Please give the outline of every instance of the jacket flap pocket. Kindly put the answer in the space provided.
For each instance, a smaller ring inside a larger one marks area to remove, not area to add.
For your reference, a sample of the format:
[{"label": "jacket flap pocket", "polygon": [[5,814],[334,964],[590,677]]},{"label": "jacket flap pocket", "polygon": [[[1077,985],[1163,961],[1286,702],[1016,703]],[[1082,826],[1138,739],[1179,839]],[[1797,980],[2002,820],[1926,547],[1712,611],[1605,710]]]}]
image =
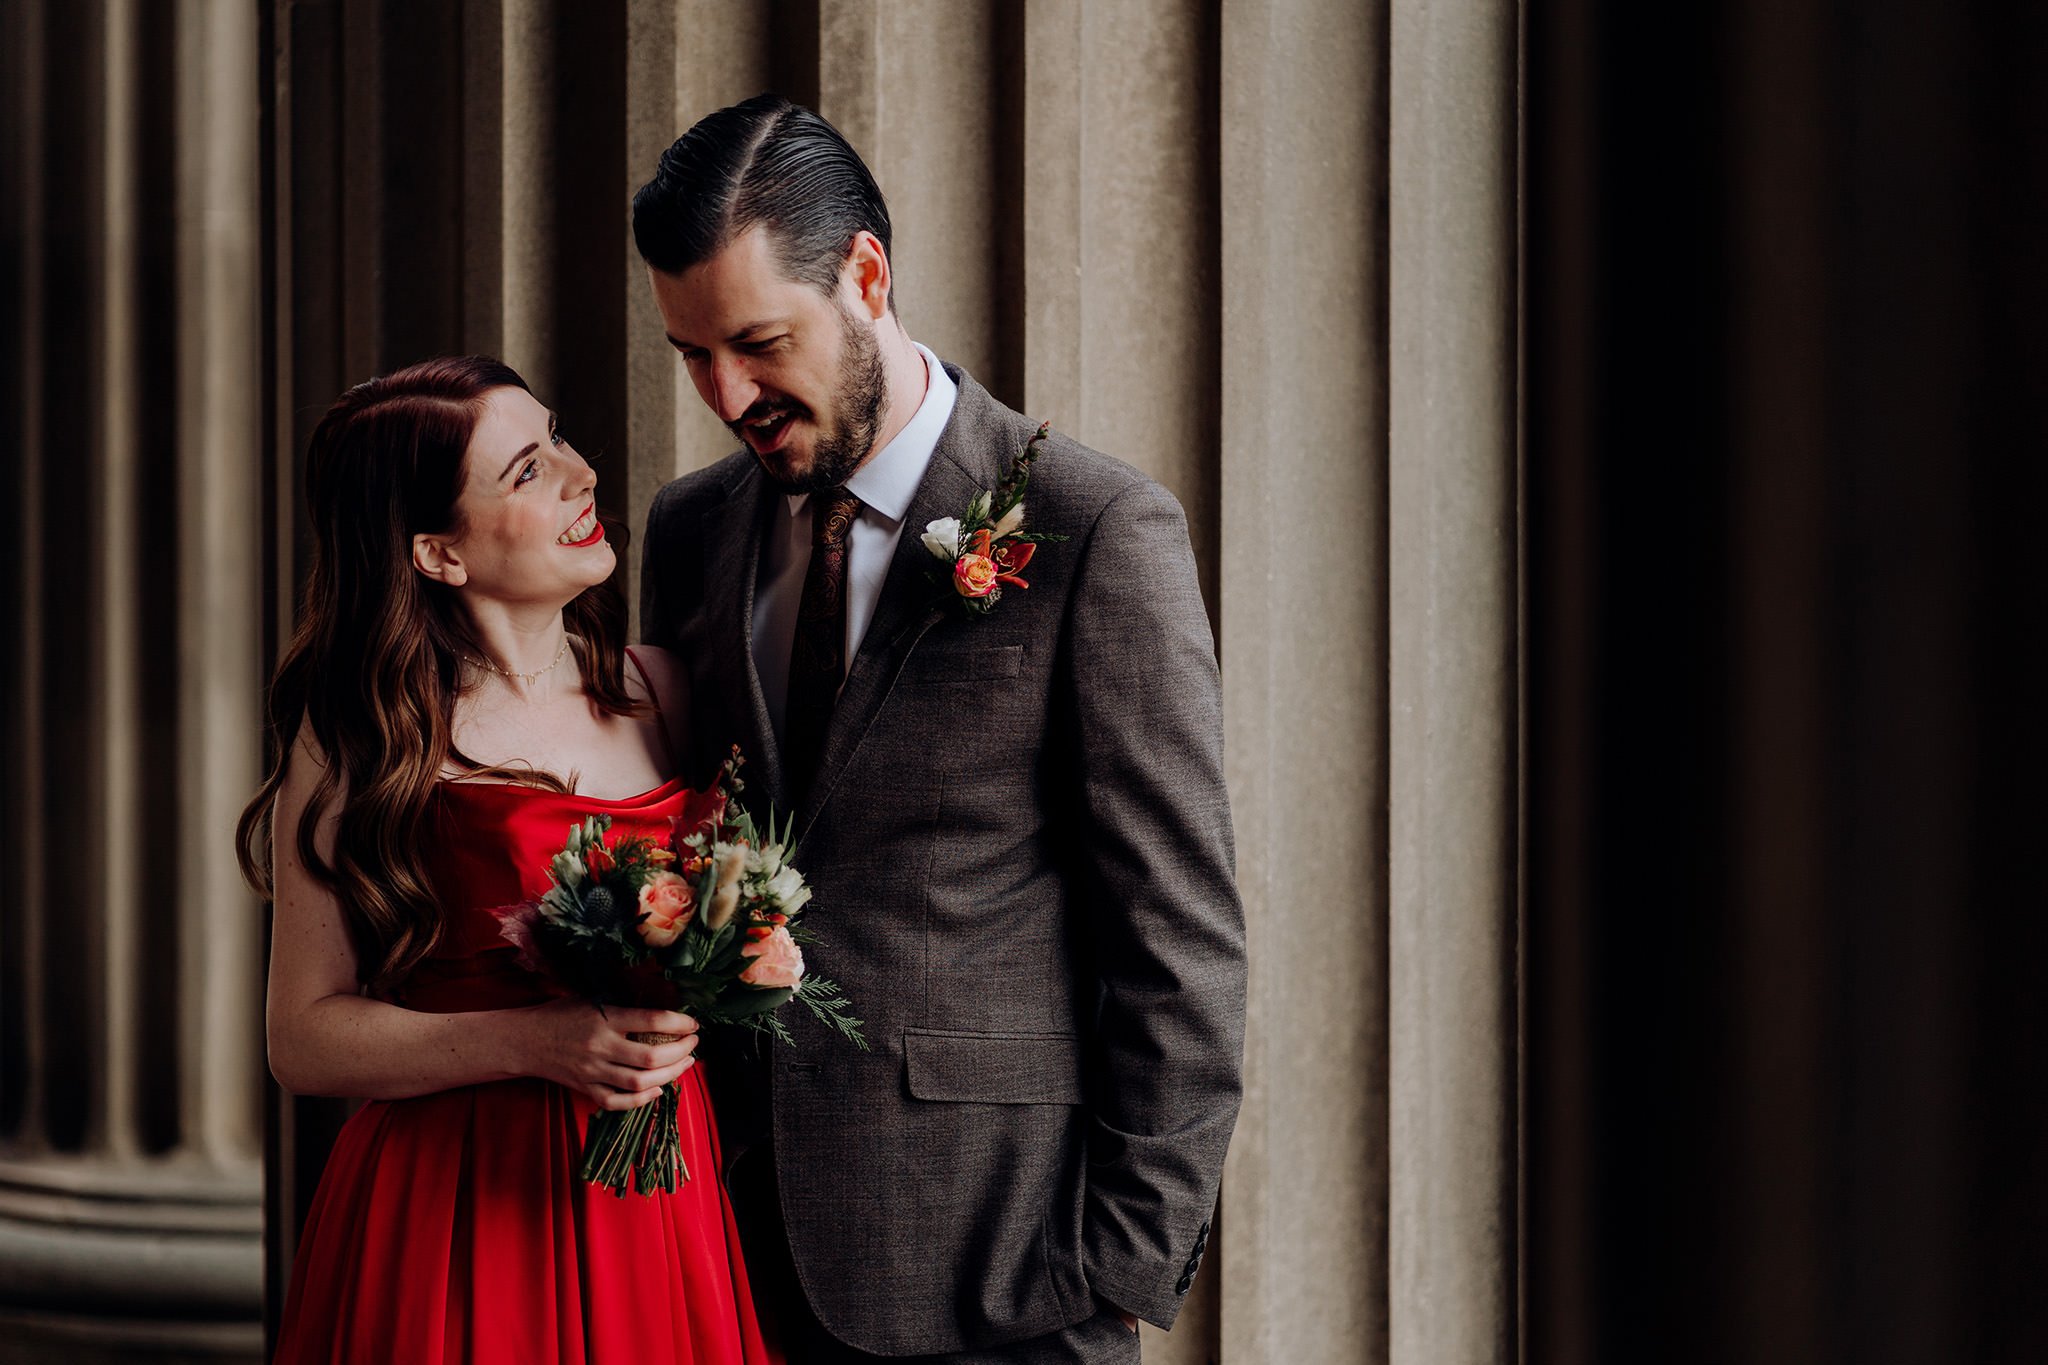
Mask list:
[{"label": "jacket flap pocket", "polygon": [[999,1034],[906,1030],[904,1038],[908,1085],[912,1097],[928,1100],[1004,1104],[1081,1104],[1080,1041],[1071,1035],[1041,1034]]},{"label": "jacket flap pocket", "polygon": [[1012,645],[949,649],[928,643],[910,653],[900,676],[902,681],[920,683],[1014,678],[1021,670],[1024,654],[1024,645]]}]

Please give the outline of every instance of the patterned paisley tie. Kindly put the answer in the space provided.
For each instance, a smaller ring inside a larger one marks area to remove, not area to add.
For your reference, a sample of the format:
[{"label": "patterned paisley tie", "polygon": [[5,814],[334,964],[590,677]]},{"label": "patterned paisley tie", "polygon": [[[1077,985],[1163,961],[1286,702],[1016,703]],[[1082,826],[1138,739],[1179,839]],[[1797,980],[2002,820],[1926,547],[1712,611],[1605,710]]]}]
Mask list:
[{"label": "patterned paisley tie", "polygon": [[856,496],[841,488],[812,495],[813,548],[802,592],[792,647],[784,727],[785,767],[792,808],[803,801],[816,774],[829,721],[846,672],[846,568],[849,534],[862,504]]}]

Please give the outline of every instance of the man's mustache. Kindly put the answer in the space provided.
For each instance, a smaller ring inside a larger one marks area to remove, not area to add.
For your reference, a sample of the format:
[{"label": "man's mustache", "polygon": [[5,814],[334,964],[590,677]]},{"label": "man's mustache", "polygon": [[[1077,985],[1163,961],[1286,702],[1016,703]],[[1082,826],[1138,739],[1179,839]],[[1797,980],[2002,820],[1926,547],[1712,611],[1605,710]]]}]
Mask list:
[{"label": "man's mustache", "polygon": [[808,409],[802,404],[790,399],[762,400],[749,407],[737,421],[726,424],[737,436],[744,427],[776,415],[785,414],[796,417],[809,417]]}]

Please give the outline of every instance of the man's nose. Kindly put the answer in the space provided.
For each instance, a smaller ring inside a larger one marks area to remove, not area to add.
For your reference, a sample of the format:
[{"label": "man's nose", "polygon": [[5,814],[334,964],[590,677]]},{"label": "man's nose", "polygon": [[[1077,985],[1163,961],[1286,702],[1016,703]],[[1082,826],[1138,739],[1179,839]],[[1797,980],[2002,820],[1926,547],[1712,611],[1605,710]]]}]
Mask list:
[{"label": "man's nose", "polygon": [[759,395],[759,387],[754,383],[741,357],[716,357],[710,361],[708,401],[720,419],[728,423],[738,422]]}]

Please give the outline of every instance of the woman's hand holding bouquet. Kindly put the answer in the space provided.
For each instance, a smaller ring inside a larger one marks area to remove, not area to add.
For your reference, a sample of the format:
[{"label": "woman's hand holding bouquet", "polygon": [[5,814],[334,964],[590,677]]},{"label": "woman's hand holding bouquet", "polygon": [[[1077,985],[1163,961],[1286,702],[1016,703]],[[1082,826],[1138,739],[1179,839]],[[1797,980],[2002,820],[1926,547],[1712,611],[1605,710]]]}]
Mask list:
[{"label": "woman's hand holding bouquet", "polygon": [[[698,1042],[698,1022],[675,1010],[615,1006],[598,1008],[587,998],[569,997],[512,1012],[514,1036],[507,1040],[515,1059],[506,1066],[507,1075],[535,1075],[590,1097],[603,1110],[635,1109],[655,1100],[663,1087],[677,1079],[691,1065]],[[662,1043],[639,1042],[638,1035],[665,1034],[677,1041]]]},{"label": "woman's hand holding bouquet", "polygon": [[[527,965],[560,981],[583,1000],[535,1011],[531,1027],[560,1030],[560,1061],[542,1074],[600,1099],[586,1136],[582,1175],[623,1195],[629,1186],[644,1194],[689,1178],[680,1161],[675,1080],[688,1065],[697,1022],[745,1025],[794,1042],[775,1011],[793,999],[856,1046],[866,1047],[848,1000],[831,981],[806,974],[800,945],[814,941],[800,921],[812,893],[794,864],[786,829],[760,828],[737,804],[741,758],[736,748],[713,788],[687,804],[665,844],[642,836],[611,840],[609,817],[592,816],[570,829],[566,846],[550,863],[551,886],[540,900],[500,911],[504,937],[519,947]],[[582,1002],[596,1003],[600,1020]]]}]

